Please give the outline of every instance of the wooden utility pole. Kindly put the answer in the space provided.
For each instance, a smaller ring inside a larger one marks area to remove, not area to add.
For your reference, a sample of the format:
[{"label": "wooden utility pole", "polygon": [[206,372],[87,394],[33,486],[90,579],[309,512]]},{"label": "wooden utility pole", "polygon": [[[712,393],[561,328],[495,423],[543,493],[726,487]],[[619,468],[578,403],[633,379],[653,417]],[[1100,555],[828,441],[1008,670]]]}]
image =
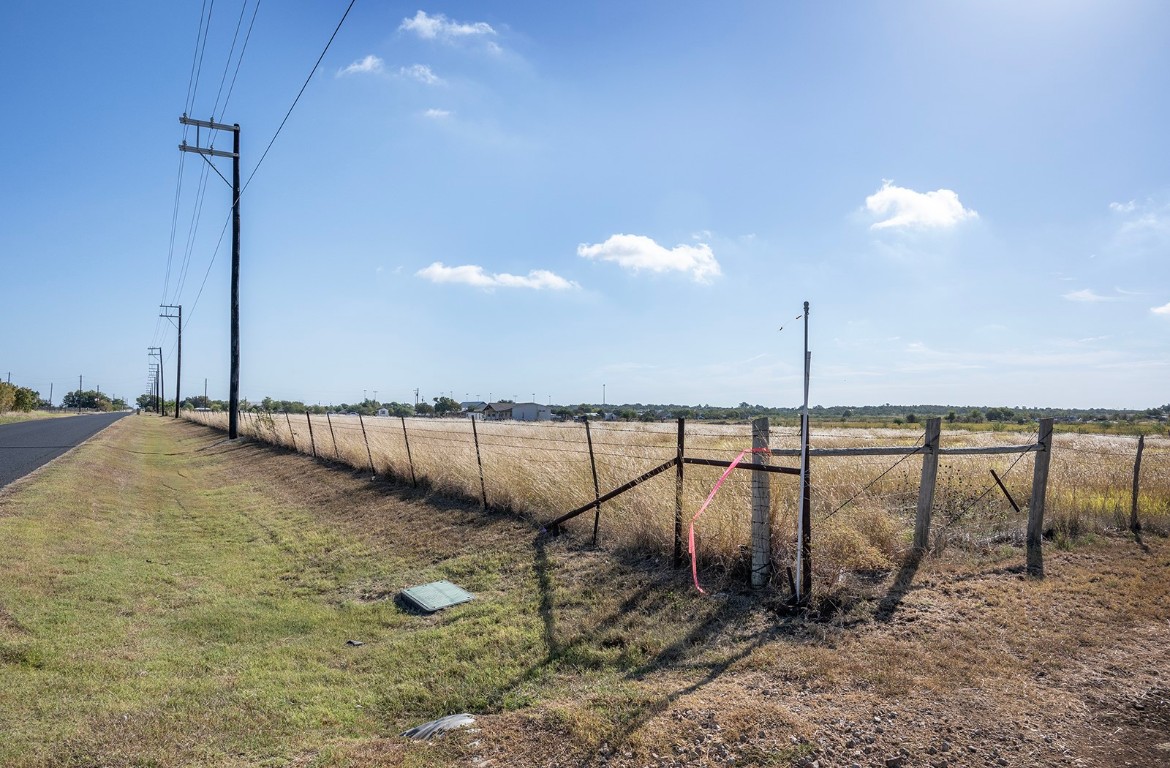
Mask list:
[{"label": "wooden utility pole", "polygon": [[[175,413],[174,418],[179,418],[179,412],[181,377],[182,343],[182,309],[181,305],[159,305],[164,311],[159,317],[172,318],[178,319],[176,327],[178,334],[177,342],[176,393]],[[177,314],[171,315],[164,310],[177,310]]]},{"label": "wooden utility pole", "polygon": [[[232,263],[231,270],[230,335],[229,427],[228,438],[235,440],[238,436],[240,342],[239,335],[239,280],[240,258],[240,199],[241,195],[240,174],[240,126],[191,119],[185,114],[178,119],[182,125],[196,126],[196,146],[190,146],[184,141],[179,147],[180,151],[195,152],[204,156],[233,158],[232,197]],[[228,152],[199,146],[199,132],[201,128],[217,131],[230,131],[233,135],[233,152]],[[220,176],[224,178],[211,162],[206,160]]]},{"label": "wooden utility pole", "polygon": [[812,582],[811,555],[811,486],[809,458],[809,428],[808,405],[811,368],[811,353],[808,348],[808,333],[809,301],[803,303],[804,335],[804,369],[803,402],[801,421],[800,511],[798,520],[797,553],[797,573],[795,577],[795,599],[798,604],[807,604],[811,598]]},{"label": "wooden utility pole", "polygon": [[148,347],[148,354],[152,356],[158,356],[158,361],[156,375],[156,384],[155,393],[156,397],[155,408],[157,414],[162,415],[163,411],[163,396],[164,390],[162,384],[162,351],[161,347]]}]

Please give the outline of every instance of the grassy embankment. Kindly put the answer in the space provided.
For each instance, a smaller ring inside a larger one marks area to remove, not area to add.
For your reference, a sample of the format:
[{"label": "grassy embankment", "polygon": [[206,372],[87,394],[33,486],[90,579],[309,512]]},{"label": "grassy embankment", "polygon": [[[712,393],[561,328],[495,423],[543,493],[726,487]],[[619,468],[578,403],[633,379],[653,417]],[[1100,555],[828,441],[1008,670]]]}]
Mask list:
[{"label": "grassy embankment", "polygon": [[49,418],[56,418],[75,415],[73,412],[53,411],[44,411],[37,410],[29,412],[9,411],[10,412],[0,413],[0,424],[7,424]]},{"label": "grassy embankment", "polygon": [[[831,616],[786,616],[734,593],[702,598],[660,562],[621,561],[567,539],[543,540],[517,518],[421,496],[248,443],[233,445],[194,425],[146,418],[122,420],[85,445],[0,495],[0,764],[8,766],[466,765],[483,758],[511,766],[693,764],[785,765],[816,755],[823,765],[866,764],[902,754],[915,766],[953,749],[976,764],[1051,765],[1077,757],[1149,760],[1159,755],[1162,679],[1168,673],[1161,634],[1168,618],[1167,542],[1099,541],[1087,549],[1050,552],[1047,581],[1024,580],[999,553],[928,560],[917,573],[901,571]],[[475,591],[477,600],[432,617],[408,614],[390,599],[401,587],[447,577]],[[409,725],[458,710],[480,714],[481,732],[455,735],[435,745],[409,744],[394,735]]]}]

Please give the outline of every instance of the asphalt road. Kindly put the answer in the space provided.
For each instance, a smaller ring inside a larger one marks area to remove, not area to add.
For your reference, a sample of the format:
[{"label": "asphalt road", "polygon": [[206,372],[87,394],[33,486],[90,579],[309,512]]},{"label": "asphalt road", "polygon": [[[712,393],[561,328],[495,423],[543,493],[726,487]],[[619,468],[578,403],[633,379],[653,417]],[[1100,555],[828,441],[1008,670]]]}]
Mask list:
[{"label": "asphalt road", "polygon": [[123,412],[118,412],[43,419],[0,425],[0,487],[5,486],[85,441],[95,434],[127,414]]}]

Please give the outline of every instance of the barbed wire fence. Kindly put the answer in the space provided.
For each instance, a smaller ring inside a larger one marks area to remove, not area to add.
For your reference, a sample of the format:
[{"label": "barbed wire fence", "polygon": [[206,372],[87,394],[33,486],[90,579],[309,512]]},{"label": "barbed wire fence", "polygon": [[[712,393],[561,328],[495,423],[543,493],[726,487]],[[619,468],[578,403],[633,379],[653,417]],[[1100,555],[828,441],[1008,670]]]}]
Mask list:
[{"label": "barbed wire fence", "polygon": [[[889,569],[909,552],[908,541],[922,527],[923,498],[928,496],[926,549],[938,553],[951,546],[983,550],[1026,545],[1038,450],[1047,452],[1051,462],[1045,533],[1051,538],[1110,528],[1170,530],[1170,440],[1067,434],[1025,442],[1015,433],[993,433],[1005,445],[980,445],[988,433],[948,432],[942,444],[926,432],[873,429],[857,435],[838,428],[810,432],[810,470],[814,484],[812,534],[818,583],[831,583],[849,571]],[[490,507],[520,513],[538,523],[561,511],[585,505],[595,512],[564,523],[574,533],[619,549],[679,556],[679,510],[696,510],[719,476],[717,469],[753,443],[749,425],[685,425],[687,467],[673,499],[653,477],[631,484],[649,472],[669,478],[662,465],[681,455],[682,425],[508,421],[246,412],[239,421],[242,436]],[[698,533],[703,566],[728,573],[739,572],[750,557],[748,533],[752,525],[752,476],[763,472],[730,473]],[[781,574],[794,563],[798,489],[793,481],[769,473],[772,574]],[[773,458],[794,455],[800,430],[783,427],[772,430],[769,444]],[[223,413],[187,412],[190,420],[222,429]],[[621,496],[596,504],[603,492],[631,485]],[[924,463],[936,462],[926,495]],[[689,466],[702,455],[713,466]]]}]

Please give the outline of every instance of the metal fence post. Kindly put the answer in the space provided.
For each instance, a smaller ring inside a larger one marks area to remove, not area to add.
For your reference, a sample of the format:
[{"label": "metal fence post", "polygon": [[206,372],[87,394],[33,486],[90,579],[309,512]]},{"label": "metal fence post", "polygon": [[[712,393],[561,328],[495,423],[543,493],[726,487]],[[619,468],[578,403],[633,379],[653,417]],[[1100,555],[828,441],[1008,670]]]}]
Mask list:
[{"label": "metal fence post", "polygon": [[400,416],[403,432],[405,444],[411,476],[412,486],[417,488],[417,483],[407,430],[404,416]]},{"label": "metal fence post", "polygon": [[591,468],[593,482],[595,489],[595,517],[593,529],[593,544],[597,545],[601,507],[600,502],[596,500],[600,499],[599,484],[594,451],[592,441],[589,421],[587,415],[584,420],[585,431],[587,439]]},{"label": "metal fence post", "polygon": [[1141,529],[1138,506],[1139,500],[1139,484],[1142,454],[1144,449],[1144,435],[1139,435],[1137,450],[1134,467],[1132,487],[1132,498],[1129,529],[1132,533],[1140,533]]},{"label": "metal fence post", "polygon": [[331,437],[335,451],[335,460],[339,460],[339,450],[334,431],[331,420],[331,415],[327,412],[326,415]]},{"label": "metal fence post", "polygon": [[674,543],[673,564],[676,569],[682,566],[683,515],[684,456],[685,442],[685,419],[680,417],[677,422],[676,471],[676,487],[674,533]]},{"label": "metal fence post", "polygon": [[372,475],[376,477],[376,473],[368,440],[368,436],[364,424],[362,414],[358,413],[360,423],[367,451],[369,463],[369,467]]},{"label": "metal fence post", "polygon": [[308,423],[308,427],[310,435],[311,449],[312,458],[317,458],[315,447],[315,439],[312,426],[310,414],[306,410],[306,418]]},{"label": "metal fence post", "polygon": [[481,496],[483,508],[486,510],[487,506],[486,489],[482,462],[478,440],[476,425],[476,418],[472,416],[473,439],[474,441],[477,461],[481,485]]},{"label": "metal fence post", "polygon": [[298,450],[296,444],[295,437],[295,433],[291,424],[291,420],[287,411],[285,412],[286,418],[286,422],[289,428],[290,432],[290,437],[292,444],[293,450],[296,451]]}]

